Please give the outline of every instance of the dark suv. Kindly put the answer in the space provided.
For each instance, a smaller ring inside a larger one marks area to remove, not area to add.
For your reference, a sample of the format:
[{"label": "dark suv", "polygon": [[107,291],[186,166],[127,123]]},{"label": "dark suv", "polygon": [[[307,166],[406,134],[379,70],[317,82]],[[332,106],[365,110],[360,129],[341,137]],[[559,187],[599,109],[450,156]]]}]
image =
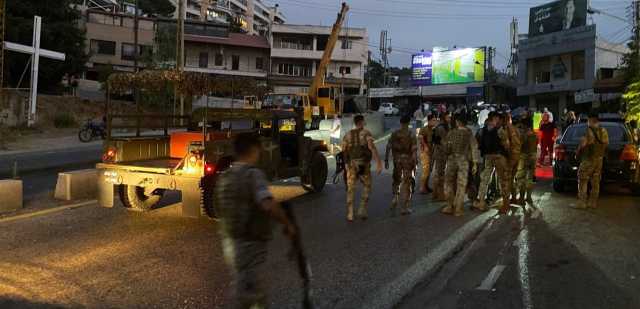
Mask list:
[{"label": "dark suv", "polygon": [[[602,179],[602,183],[619,183],[631,189],[635,195],[640,194],[640,166],[638,146],[634,144],[631,134],[627,127],[622,122],[614,121],[604,121],[599,124],[608,131],[609,139],[609,143],[603,164]],[[567,128],[561,139],[558,140],[555,146],[553,160],[553,187],[556,192],[564,192],[568,184],[576,184],[579,162],[575,157],[575,152],[581,140],[585,135],[587,128],[587,123],[578,123]]]}]

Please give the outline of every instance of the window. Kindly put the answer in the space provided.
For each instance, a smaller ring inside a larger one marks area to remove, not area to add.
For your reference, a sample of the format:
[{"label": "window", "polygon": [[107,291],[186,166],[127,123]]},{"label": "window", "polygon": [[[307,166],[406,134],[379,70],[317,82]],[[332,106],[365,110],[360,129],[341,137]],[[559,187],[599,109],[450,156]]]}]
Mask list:
[{"label": "window", "polygon": [[209,58],[209,54],[206,52],[200,52],[199,57],[199,67],[202,68],[207,68],[208,66]]},{"label": "window", "polygon": [[215,66],[223,66],[223,55],[221,53],[217,53],[215,56]]},{"label": "window", "polygon": [[351,40],[345,38],[341,40],[341,49],[352,49],[353,43]]},{"label": "window", "polygon": [[351,67],[349,66],[340,66],[339,70],[340,74],[345,74],[343,75],[351,74]]},{"label": "window", "polygon": [[585,57],[584,50],[580,52],[576,53],[571,56],[571,79],[574,80],[581,80],[585,78]]},{"label": "window", "polygon": [[93,40],[93,38],[90,42],[90,46],[91,52],[95,54],[108,55],[115,55],[116,53],[116,42],[111,41]]},{"label": "window", "polygon": [[257,57],[256,60],[256,69],[259,70],[263,70],[264,66],[264,61],[262,57]]},{"label": "window", "polygon": [[279,48],[286,49],[307,50],[311,50],[312,48],[312,43],[310,40],[294,38],[282,38],[279,42],[280,42],[280,44]]},{"label": "window", "polygon": [[310,77],[311,75],[311,69],[310,65],[292,64],[284,63],[282,63],[278,65],[278,74],[291,76]]},{"label": "window", "polygon": [[135,49],[134,44],[123,43],[122,45],[122,49],[121,58],[123,60],[133,61],[135,58]]},{"label": "window", "polygon": [[239,66],[240,58],[238,55],[232,55],[232,70],[239,70]]},{"label": "window", "polygon": [[543,58],[534,59],[533,63],[534,75],[535,84],[548,83],[551,81],[551,74],[550,59],[547,57]]},{"label": "window", "polygon": [[[126,43],[122,43],[122,47],[121,58],[123,60],[134,61],[135,59],[135,51],[134,44]],[[140,60],[140,57],[144,55],[151,55],[153,54],[153,50],[152,46],[142,45],[138,45],[138,60]]]}]

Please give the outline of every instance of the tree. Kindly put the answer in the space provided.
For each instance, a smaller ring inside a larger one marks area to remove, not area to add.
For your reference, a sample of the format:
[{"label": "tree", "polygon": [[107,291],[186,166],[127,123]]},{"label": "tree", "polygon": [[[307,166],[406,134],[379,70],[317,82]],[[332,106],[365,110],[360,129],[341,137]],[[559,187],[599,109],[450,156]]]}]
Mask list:
[{"label": "tree", "polygon": [[623,64],[625,75],[625,81],[629,84],[635,81],[640,81],[640,62],[638,52],[638,46],[639,42],[633,39],[628,45],[630,52],[625,55],[623,59]]},{"label": "tree", "polygon": [[374,60],[370,60],[367,71],[365,74],[365,78],[369,83],[371,88],[379,88],[384,87],[384,76],[385,70],[381,63]]},{"label": "tree", "polygon": [[[84,71],[88,56],[85,49],[85,34],[78,24],[81,14],[70,6],[71,0],[48,1],[44,0],[33,0],[29,1],[6,1],[6,27],[5,40],[27,45],[32,45],[34,15],[42,16],[41,48],[61,52],[66,54],[65,62],[44,58],[40,58],[39,75],[39,89],[45,92],[56,90],[65,74],[75,75]],[[15,87],[21,77],[30,58],[29,55],[12,52],[5,52],[5,67],[7,67],[7,78],[9,85]],[[27,73],[21,87],[24,87],[29,75]]]},{"label": "tree", "polygon": [[[153,16],[167,17],[172,15],[175,12],[176,8],[169,0],[138,0],[138,5],[140,10],[145,14]],[[126,0],[130,3],[135,3],[135,0]]]},{"label": "tree", "polygon": [[623,98],[627,104],[627,113],[626,117],[628,121],[635,120],[640,121],[640,81],[636,81],[636,82],[630,85],[627,90],[623,96]]}]

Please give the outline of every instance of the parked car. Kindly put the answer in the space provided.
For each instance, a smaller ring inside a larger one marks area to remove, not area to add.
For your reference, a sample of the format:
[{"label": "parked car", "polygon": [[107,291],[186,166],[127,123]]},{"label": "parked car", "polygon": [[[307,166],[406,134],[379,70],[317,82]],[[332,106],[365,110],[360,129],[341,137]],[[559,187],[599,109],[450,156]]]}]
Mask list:
[{"label": "parked car", "polygon": [[382,103],[378,111],[384,113],[385,117],[386,116],[398,115],[400,111],[399,110],[399,109],[395,107],[393,103],[388,102],[386,103]]},{"label": "parked car", "polygon": [[[618,183],[631,189],[635,195],[640,195],[640,166],[638,145],[635,145],[630,132],[624,123],[616,121],[601,121],[601,126],[607,130],[609,137],[609,144],[607,148],[607,153],[604,159],[601,182],[604,183]],[[582,138],[585,134],[588,127],[587,123],[578,123],[568,127],[561,138],[557,142],[555,146],[553,158],[553,187],[556,192],[564,192],[568,184],[576,184],[579,162],[575,157],[575,153]]]}]

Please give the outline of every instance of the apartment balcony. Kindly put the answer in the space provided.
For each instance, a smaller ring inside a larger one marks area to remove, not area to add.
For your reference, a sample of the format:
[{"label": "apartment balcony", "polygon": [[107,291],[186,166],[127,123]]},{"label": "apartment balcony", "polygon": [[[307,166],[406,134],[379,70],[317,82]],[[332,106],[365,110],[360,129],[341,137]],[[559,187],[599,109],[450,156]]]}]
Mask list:
[{"label": "apartment balcony", "polygon": [[[271,50],[271,58],[285,58],[316,60],[319,61],[322,57],[324,51],[319,51],[298,49],[278,48],[274,42],[274,46]],[[339,43],[338,46],[333,51],[331,59],[334,61],[339,61],[352,62],[365,63],[367,59],[366,53],[363,54],[361,50],[352,49],[346,50],[339,48]]]}]

